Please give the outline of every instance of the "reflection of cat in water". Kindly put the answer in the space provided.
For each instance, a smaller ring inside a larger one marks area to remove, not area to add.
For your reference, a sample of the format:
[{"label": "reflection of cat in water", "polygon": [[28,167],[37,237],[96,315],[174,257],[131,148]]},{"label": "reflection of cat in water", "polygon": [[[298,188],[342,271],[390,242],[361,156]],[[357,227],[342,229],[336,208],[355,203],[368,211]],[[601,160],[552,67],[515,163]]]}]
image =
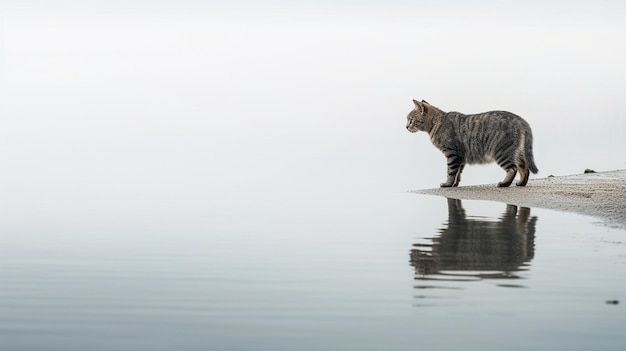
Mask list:
[{"label": "reflection of cat in water", "polygon": [[498,221],[483,219],[479,217],[467,217],[460,200],[448,199],[449,219],[446,227],[442,228],[439,236],[431,238],[432,244],[421,245],[415,244],[415,249],[411,250],[410,261],[419,275],[436,274],[456,275],[454,271],[492,271],[505,272],[498,274],[477,274],[474,276],[511,277],[510,272],[523,270],[522,266],[534,257],[534,236],[537,217],[530,217],[530,209],[524,207],[518,208],[512,205],[507,205],[504,213]]}]

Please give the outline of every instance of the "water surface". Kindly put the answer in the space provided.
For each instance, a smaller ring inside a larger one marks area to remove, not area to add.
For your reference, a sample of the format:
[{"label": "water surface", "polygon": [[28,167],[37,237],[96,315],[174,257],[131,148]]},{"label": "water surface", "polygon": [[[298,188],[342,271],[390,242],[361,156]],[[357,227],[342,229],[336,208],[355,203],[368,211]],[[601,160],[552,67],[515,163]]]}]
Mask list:
[{"label": "water surface", "polygon": [[469,346],[482,349],[621,349],[626,339],[621,329],[626,321],[622,303],[615,305],[606,301],[625,300],[626,232],[594,224],[592,218],[538,209],[519,208],[499,203],[454,200],[406,193],[305,193],[307,201],[284,202],[268,199],[268,207],[243,206],[243,210],[210,214],[192,207],[176,212],[146,204],[148,213],[131,218],[117,215],[102,219],[95,214],[90,218],[61,218],[44,226],[33,220],[4,233],[0,247],[0,338],[5,350],[86,350],[142,350],[373,350],[456,349]]}]

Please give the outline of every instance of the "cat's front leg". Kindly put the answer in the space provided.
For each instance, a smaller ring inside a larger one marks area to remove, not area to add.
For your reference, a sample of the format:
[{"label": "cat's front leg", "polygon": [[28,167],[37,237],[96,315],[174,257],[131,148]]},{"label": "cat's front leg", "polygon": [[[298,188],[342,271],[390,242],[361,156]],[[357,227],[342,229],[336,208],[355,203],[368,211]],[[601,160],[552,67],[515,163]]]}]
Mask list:
[{"label": "cat's front leg", "polygon": [[459,184],[461,180],[461,174],[464,168],[465,164],[462,163],[459,167],[456,175],[455,180],[452,186],[455,187],[457,187]]},{"label": "cat's front leg", "polygon": [[458,186],[461,178],[461,174],[464,167],[464,160],[460,153],[454,150],[450,149],[444,149],[443,152],[447,159],[447,168],[448,176],[445,182],[440,184],[440,187],[454,187]]}]

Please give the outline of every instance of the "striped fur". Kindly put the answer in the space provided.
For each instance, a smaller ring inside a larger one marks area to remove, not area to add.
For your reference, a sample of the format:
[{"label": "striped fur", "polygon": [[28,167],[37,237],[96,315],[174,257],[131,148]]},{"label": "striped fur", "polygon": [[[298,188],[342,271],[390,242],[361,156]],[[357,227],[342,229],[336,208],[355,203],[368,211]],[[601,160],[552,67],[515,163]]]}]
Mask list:
[{"label": "striped fur", "polygon": [[407,129],[411,132],[424,131],[428,133],[433,144],[442,151],[447,159],[447,179],[440,187],[458,186],[464,166],[468,164],[481,164],[495,162],[506,171],[506,177],[498,183],[498,187],[508,187],[512,182],[518,171],[520,176],[516,185],[523,186],[527,184],[530,172],[537,174],[538,170],[535,164],[532,149],[533,139],[531,129],[528,123],[520,117],[512,113],[504,111],[492,111],[478,114],[466,115],[456,112],[445,112],[424,101],[413,100],[415,107],[407,117]]}]

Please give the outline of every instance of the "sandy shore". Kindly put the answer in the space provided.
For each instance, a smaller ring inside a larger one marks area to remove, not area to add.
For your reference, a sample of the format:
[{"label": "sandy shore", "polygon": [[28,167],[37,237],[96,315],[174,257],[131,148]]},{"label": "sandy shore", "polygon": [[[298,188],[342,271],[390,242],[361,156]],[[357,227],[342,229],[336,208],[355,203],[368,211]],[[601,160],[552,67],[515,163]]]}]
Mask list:
[{"label": "sandy shore", "polygon": [[421,194],[438,195],[455,199],[484,200],[496,201],[519,206],[544,208],[577,213],[596,217],[602,219],[603,223],[611,227],[626,229],[626,170],[613,171],[533,179],[532,177],[526,187],[517,187],[513,185],[508,188],[498,188],[494,185],[462,186],[455,188],[442,188],[419,190],[413,192]]}]

